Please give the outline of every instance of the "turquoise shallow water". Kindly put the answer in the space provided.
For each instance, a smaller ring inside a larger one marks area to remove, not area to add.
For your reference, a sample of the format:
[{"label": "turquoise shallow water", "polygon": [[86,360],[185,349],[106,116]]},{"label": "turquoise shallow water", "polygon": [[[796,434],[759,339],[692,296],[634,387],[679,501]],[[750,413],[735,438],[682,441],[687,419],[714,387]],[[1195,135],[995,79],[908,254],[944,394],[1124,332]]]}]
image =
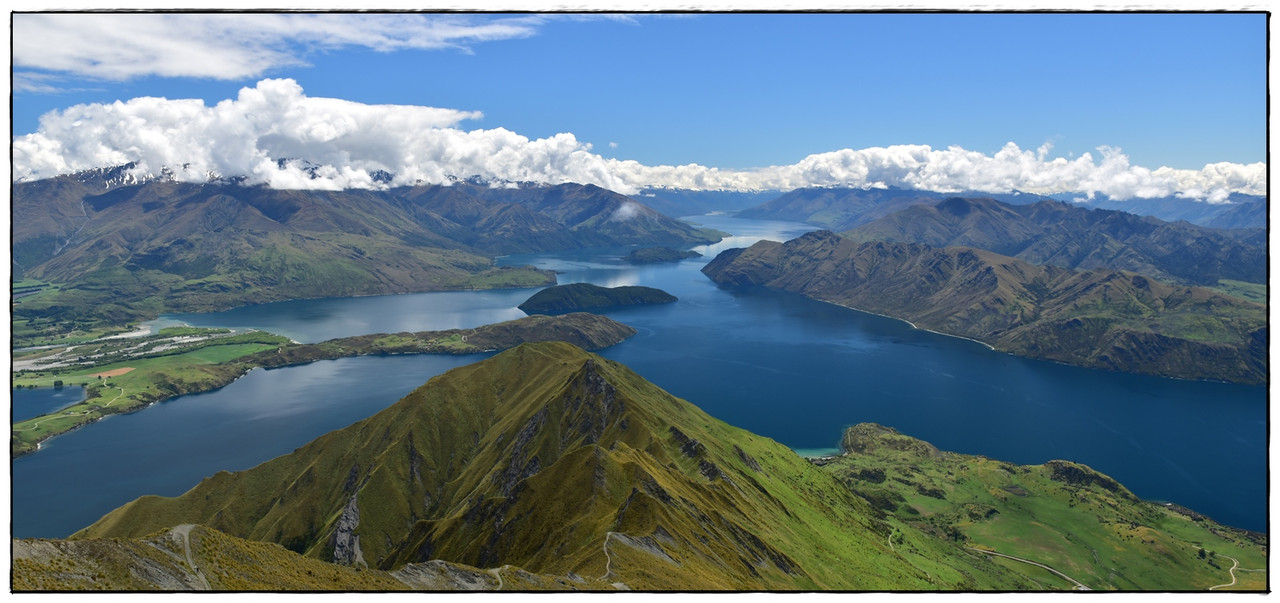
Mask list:
[{"label": "turquoise shallow water", "polygon": [[[532,263],[559,271],[559,282],[657,286],[681,298],[677,303],[615,310],[607,314],[638,329],[638,335],[602,353],[723,420],[798,449],[834,449],[845,426],[868,420],[887,425],[946,449],[1026,464],[1069,458],[1114,476],[1141,497],[1177,502],[1229,524],[1259,530],[1266,529],[1266,388],[1173,380],[1077,368],[1000,354],[974,342],[913,329],[904,322],[771,291],[737,292],[718,288],[698,271],[718,251],[764,238],[787,240],[811,228],[804,225],[713,217],[705,225],[741,235],[704,251],[707,257],[670,264],[631,267],[620,260],[627,250],[599,250],[502,258],[508,264]],[[212,472],[248,468],[382,409],[433,375],[481,357],[402,356],[356,358],[257,372],[219,391],[178,398],[130,416],[115,417],[52,440],[46,450],[14,461],[14,536],[65,536],[120,504],[145,493],[178,495]],[[173,316],[195,325],[265,328],[306,342],[362,333],[467,327],[523,316],[516,307],[534,290],[426,294],[286,302],[214,314]]]}]

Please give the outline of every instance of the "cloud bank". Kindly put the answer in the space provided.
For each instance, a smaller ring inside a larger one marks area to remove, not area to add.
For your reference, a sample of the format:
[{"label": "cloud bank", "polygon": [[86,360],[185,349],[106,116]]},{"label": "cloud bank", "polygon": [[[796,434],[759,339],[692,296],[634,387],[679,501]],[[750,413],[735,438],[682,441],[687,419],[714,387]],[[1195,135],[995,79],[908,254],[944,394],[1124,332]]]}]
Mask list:
[{"label": "cloud bank", "polygon": [[503,128],[464,130],[458,124],[482,117],[479,112],[416,106],[363,104],[337,99],[308,97],[294,80],[269,78],[211,107],[200,101],[142,97],[123,102],[80,105],[42,115],[38,132],[13,139],[14,180],[30,180],[134,162],[137,176],[169,172],[178,180],[202,182],[212,177],[244,176],[248,183],[298,189],[370,188],[443,182],[476,176],[495,181],[594,184],[627,194],[649,187],[737,190],[785,190],[816,186],[915,188],[943,192],[1006,192],[1104,194],[1115,199],[1179,196],[1221,203],[1232,192],[1261,195],[1266,191],[1266,164],[1215,163],[1198,170],[1135,167],[1119,149],[1102,147],[1096,160],[1090,153],[1071,159],[1050,156],[1050,145],[1027,151],[1010,142],[992,156],[958,147],[935,149],[921,144],[839,150],[811,155],[794,164],[747,170],[724,170],[699,165],[655,166],[602,157],[569,132],[534,140]]},{"label": "cloud bank", "polygon": [[468,53],[470,44],[535,35],[544,18],[536,15],[499,18],[481,18],[463,15],[378,14],[238,14],[54,13],[14,15],[13,26],[21,35],[13,37],[14,90],[21,92],[47,92],[57,88],[55,81],[67,75],[98,80],[121,81],[145,76],[205,78],[231,80],[258,77],[273,69],[302,65],[307,52],[353,47],[369,48],[376,51],[457,49]]}]

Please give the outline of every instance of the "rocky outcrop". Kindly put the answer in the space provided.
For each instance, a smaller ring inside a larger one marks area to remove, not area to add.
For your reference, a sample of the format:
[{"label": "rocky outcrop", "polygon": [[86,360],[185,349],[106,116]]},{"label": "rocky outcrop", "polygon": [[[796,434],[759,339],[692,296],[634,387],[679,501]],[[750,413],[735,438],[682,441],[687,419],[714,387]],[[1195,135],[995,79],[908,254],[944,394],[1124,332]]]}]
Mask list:
[{"label": "rocky outcrop", "polygon": [[342,565],[359,565],[366,566],[360,547],[360,536],[354,533],[360,522],[360,511],[356,495],[353,494],[336,522],[332,538],[333,550],[333,562]]}]

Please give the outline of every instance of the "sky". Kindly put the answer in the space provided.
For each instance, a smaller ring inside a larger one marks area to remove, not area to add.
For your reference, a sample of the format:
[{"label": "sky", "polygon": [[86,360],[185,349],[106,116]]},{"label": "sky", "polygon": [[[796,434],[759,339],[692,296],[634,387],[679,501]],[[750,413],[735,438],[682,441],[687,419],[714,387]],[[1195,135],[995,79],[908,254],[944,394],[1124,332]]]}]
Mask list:
[{"label": "sky", "polygon": [[594,183],[628,193],[648,186],[783,190],[804,186],[896,186],[949,190],[1103,193],[1118,198],[1182,195],[1218,203],[1230,192],[1266,194],[1266,15],[1257,13],[948,13],[650,14],[50,13],[13,13],[13,178],[32,179],[133,161],[141,172],[167,170],[182,179],[240,175],[281,188],[377,187],[376,170],[390,171],[401,185],[477,175],[494,180]]}]

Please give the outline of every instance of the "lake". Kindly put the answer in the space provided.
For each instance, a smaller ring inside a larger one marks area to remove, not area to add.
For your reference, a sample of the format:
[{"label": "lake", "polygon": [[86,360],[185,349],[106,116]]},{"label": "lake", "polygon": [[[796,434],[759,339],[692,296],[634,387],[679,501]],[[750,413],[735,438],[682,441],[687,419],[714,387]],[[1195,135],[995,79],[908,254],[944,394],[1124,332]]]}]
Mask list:
[{"label": "lake", "polygon": [[65,386],[56,388],[17,389],[13,390],[11,400],[12,422],[21,421],[53,412],[78,403],[84,399],[84,389],[79,386]]},{"label": "lake", "polygon": [[[777,292],[721,290],[698,270],[719,251],[764,239],[787,240],[813,228],[809,225],[708,216],[689,219],[737,235],[716,245],[697,248],[705,257],[672,264],[633,266],[622,262],[625,248],[503,257],[504,265],[532,264],[560,272],[558,282],[656,286],[681,298],[676,303],[614,310],[606,314],[639,330],[638,335],[601,353],[721,419],[800,450],[834,448],[844,427],[867,420],[887,425],[945,449],[1025,464],[1070,458],[1113,476],[1143,498],[1177,502],[1231,525],[1265,531],[1267,503],[1266,388],[1156,378],[1086,369],[1013,357],[973,342],[914,329],[906,323]],[[112,418],[50,441],[43,451],[14,460],[14,536],[63,537],[123,502],[145,493],[178,494],[219,469],[240,470],[287,452],[328,431],[345,426],[392,403],[431,376],[482,357],[413,356],[353,358],[253,373],[219,391],[177,398],[133,415]],[[202,315],[174,315],[161,319],[203,326],[264,328],[305,342],[365,333],[471,327],[524,315],[516,308],[534,289],[422,294],[283,302]]]}]

